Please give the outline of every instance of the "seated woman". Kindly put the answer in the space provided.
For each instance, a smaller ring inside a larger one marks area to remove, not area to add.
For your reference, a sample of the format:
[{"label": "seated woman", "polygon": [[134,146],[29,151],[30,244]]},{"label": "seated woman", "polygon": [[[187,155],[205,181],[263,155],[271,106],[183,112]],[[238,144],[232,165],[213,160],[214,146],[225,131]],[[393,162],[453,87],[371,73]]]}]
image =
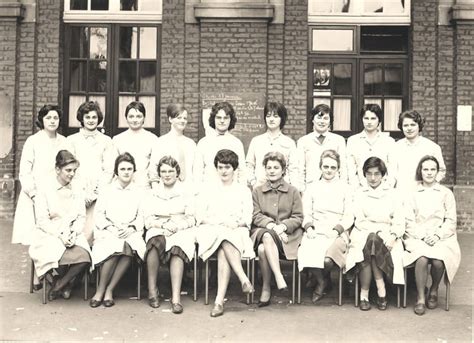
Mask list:
[{"label": "seated woman", "polygon": [[[405,245],[404,266],[410,265],[415,261],[415,273],[417,292],[417,301],[413,311],[418,315],[424,315],[427,306],[431,310],[437,307],[438,288],[445,270],[449,282],[452,282],[460,263],[461,254],[456,232],[456,207],[454,195],[448,188],[439,184],[437,180],[440,167],[439,161],[433,156],[425,156],[420,160],[416,172],[416,178],[419,183],[418,187],[411,195],[405,207],[407,211],[406,215],[407,227],[404,241]],[[428,293],[428,298],[425,305],[425,290],[428,278],[428,265],[431,261],[432,283]]]},{"label": "seated woman", "polygon": [[95,308],[103,303],[105,307],[114,306],[113,293],[115,287],[130,265],[134,251],[143,261],[145,250],[145,244],[142,237],[144,224],[142,215],[139,210],[143,192],[132,181],[136,167],[134,157],[128,153],[123,153],[116,158],[114,166],[114,174],[117,178],[101,192],[98,197],[94,214],[95,222],[94,240],[92,254],[94,265],[101,264],[99,283],[96,293],[90,301],[90,306]]},{"label": "seated woman", "polygon": [[56,178],[52,183],[46,184],[42,190],[38,193],[35,208],[37,219],[37,225],[32,237],[32,243],[29,249],[29,253],[34,263],[36,272],[39,277],[44,276],[51,269],[58,268],[59,278],[54,283],[48,294],[50,302],[60,295],[67,300],[71,293],[70,282],[90,264],[91,260],[89,245],[83,233],[85,222],[85,202],[84,197],[80,189],[72,187],[71,182],[79,165],[75,157],[67,150],[61,150],[57,153],[55,166]]},{"label": "seated woman", "polygon": [[224,310],[223,305],[225,296],[230,278],[230,273],[232,269],[239,279],[244,293],[253,293],[254,289],[243,269],[241,263],[241,258],[253,258],[255,255],[252,248],[252,242],[249,236],[249,232],[252,216],[252,203],[250,189],[233,179],[239,163],[239,159],[236,153],[230,150],[224,149],[217,152],[214,163],[220,181],[210,183],[206,188],[201,191],[197,205],[197,221],[199,225],[196,237],[199,245],[199,256],[205,261],[217,251],[218,264],[217,269],[218,288],[214,306],[210,313],[211,317],[223,316]]},{"label": "seated woman", "polygon": [[191,229],[195,226],[194,206],[193,195],[186,191],[184,184],[178,180],[181,171],[178,163],[172,156],[164,156],[158,161],[157,174],[161,181],[153,190],[148,193],[142,206],[146,231],[146,250],[145,259],[147,263],[148,277],[149,305],[154,308],[159,308],[159,301],[157,283],[157,277],[160,264],[170,263],[171,283],[172,287],[171,308],[173,313],[178,314],[183,312],[183,307],[180,302],[180,296],[184,265],[193,259],[195,248],[195,231]]},{"label": "seated woman", "polygon": [[384,275],[395,284],[404,284],[403,267],[403,246],[401,238],[405,231],[405,222],[401,203],[396,196],[395,190],[381,182],[387,171],[384,161],[377,157],[369,157],[363,165],[363,173],[368,185],[358,189],[354,196],[353,205],[353,211],[355,219],[354,227],[350,236],[350,243],[346,263],[346,271],[350,271],[357,263],[361,285],[360,298],[360,309],[364,311],[370,310],[369,291],[372,275],[374,276],[377,288],[377,307],[381,310],[385,310],[387,305]]},{"label": "seated woman", "polygon": [[298,251],[298,265],[301,272],[305,268],[311,268],[316,284],[312,296],[312,302],[315,303],[323,297],[325,291],[330,285],[330,271],[336,265],[340,268],[344,267],[346,254],[349,240],[348,231],[353,224],[352,197],[348,185],[339,179],[338,174],[340,166],[340,155],[334,150],[326,150],[321,154],[320,166],[322,178],[309,186],[303,195],[303,209],[304,215],[303,226],[305,233]]},{"label": "seated woman", "polygon": [[303,218],[303,213],[301,197],[298,191],[294,186],[290,185],[283,179],[286,169],[286,158],[281,152],[270,152],[264,155],[263,162],[267,180],[265,184],[255,188],[252,194],[254,207],[251,237],[259,257],[259,264],[262,274],[263,282],[261,295],[257,305],[261,307],[270,305],[271,291],[271,273],[273,272],[279,290],[286,290],[287,286],[280,268],[279,257],[291,260],[296,260],[297,252],[302,236],[301,226]]}]

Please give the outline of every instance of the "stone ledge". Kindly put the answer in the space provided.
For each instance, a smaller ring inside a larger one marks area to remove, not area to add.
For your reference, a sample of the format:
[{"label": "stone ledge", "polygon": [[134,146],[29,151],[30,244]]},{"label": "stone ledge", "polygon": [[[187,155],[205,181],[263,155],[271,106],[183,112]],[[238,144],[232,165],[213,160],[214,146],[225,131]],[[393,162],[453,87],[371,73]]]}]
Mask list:
[{"label": "stone ledge", "polygon": [[466,4],[458,4],[453,6],[451,10],[452,17],[452,21],[459,22],[469,21],[474,23],[474,4],[470,4],[464,3]]},{"label": "stone ledge", "polygon": [[12,1],[13,2],[0,2],[0,20],[15,20],[18,18],[23,18],[24,16],[24,7],[21,3]]},{"label": "stone ledge", "polygon": [[200,21],[230,21],[234,22],[251,21],[272,21],[274,16],[275,8],[274,4],[262,3],[199,3],[193,5],[195,18]]}]

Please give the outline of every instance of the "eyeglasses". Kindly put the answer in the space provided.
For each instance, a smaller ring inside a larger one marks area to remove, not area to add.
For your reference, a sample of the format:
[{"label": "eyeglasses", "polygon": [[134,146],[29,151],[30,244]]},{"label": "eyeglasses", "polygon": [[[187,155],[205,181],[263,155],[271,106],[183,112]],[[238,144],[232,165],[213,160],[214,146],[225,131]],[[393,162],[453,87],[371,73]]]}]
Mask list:
[{"label": "eyeglasses", "polygon": [[325,170],[330,169],[334,171],[338,169],[338,167],[334,166],[323,165],[321,166],[323,170],[324,168]]}]

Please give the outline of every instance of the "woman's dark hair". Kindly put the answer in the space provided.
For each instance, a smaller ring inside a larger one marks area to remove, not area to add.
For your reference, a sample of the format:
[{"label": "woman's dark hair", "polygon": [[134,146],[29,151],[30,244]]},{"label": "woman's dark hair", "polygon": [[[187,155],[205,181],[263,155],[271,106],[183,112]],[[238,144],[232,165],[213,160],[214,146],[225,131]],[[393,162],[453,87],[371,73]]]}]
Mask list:
[{"label": "woman's dark hair", "polygon": [[234,171],[238,168],[239,164],[238,156],[234,151],[226,149],[223,149],[218,151],[215,157],[214,162],[214,166],[217,168],[218,163],[225,164],[230,164],[232,167]]},{"label": "woman's dark hair", "polygon": [[330,158],[336,161],[337,163],[338,171],[340,168],[340,157],[339,153],[334,150],[330,149],[323,151],[320,158],[320,162],[319,164],[320,170],[322,167],[323,159],[326,158]]},{"label": "woman's dark hair", "polygon": [[416,171],[415,177],[416,181],[423,181],[422,178],[422,174],[421,172],[422,168],[422,164],[427,161],[431,161],[435,162],[437,169],[438,172],[439,170],[439,162],[436,158],[436,157],[429,155],[425,155],[427,156],[422,157],[419,162],[417,166]]},{"label": "woman's dark hair", "polygon": [[362,120],[364,116],[367,111],[373,112],[377,117],[379,121],[381,127],[383,128],[383,124],[384,118],[383,112],[381,108],[378,104],[367,104],[363,106],[360,112],[360,118],[362,122]]},{"label": "woman's dark hair", "polygon": [[384,162],[380,158],[373,156],[367,159],[364,163],[363,168],[363,174],[365,178],[368,169],[373,168],[377,168],[382,175],[383,176],[385,176],[387,172],[387,168]]},{"label": "woman's dark hair", "polygon": [[162,165],[168,165],[176,170],[177,176],[178,177],[179,177],[181,170],[178,162],[171,156],[165,156],[160,159],[160,160],[157,167],[158,177],[159,175],[161,178],[161,174],[160,169]]},{"label": "woman's dark hair", "polygon": [[270,113],[275,113],[281,118],[280,125],[280,130],[281,128],[282,130],[286,123],[288,115],[287,114],[287,110],[284,105],[278,102],[267,102],[264,107],[264,122],[266,126],[266,116]]},{"label": "woman's dark hair", "polygon": [[146,116],[146,112],[145,107],[142,102],[137,101],[133,101],[126,107],[125,112],[125,117],[129,116],[128,115],[128,112],[132,109],[134,109],[142,113],[145,118]]},{"label": "woman's dark hair", "polygon": [[98,124],[99,124],[103,121],[104,117],[99,105],[98,102],[94,101],[89,101],[82,103],[78,108],[76,117],[77,119],[81,124],[81,126],[84,126],[84,115],[89,113],[90,112],[94,111],[97,113],[98,119]]},{"label": "woman's dark hair", "polygon": [[425,123],[425,119],[415,110],[408,110],[401,113],[400,113],[397,126],[403,133],[403,122],[405,118],[407,118],[411,119],[417,123],[419,128],[419,130],[421,133]]},{"label": "woman's dark hair", "polygon": [[168,117],[172,119],[178,117],[182,112],[186,111],[186,109],[182,104],[178,103],[172,103],[167,106],[166,113]]},{"label": "woman's dark hair", "polygon": [[270,161],[276,161],[280,164],[283,171],[283,176],[285,175],[286,171],[287,164],[285,156],[280,152],[274,151],[276,152],[269,152],[264,155],[263,161],[262,163],[265,168],[269,160]]},{"label": "woman's dark hair", "polygon": [[121,154],[115,159],[114,170],[114,175],[118,176],[118,167],[120,163],[125,162],[131,163],[133,166],[133,170],[135,173],[136,169],[136,165],[134,157],[130,154],[130,153],[126,152],[122,154]]},{"label": "woman's dark hair", "polygon": [[218,102],[214,104],[211,110],[210,116],[209,119],[209,125],[214,129],[216,128],[215,123],[215,118],[217,114],[220,110],[225,110],[223,111],[227,114],[226,115],[230,116],[230,121],[228,129],[228,131],[230,131],[234,128],[237,121],[237,118],[234,109],[230,103],[225,101],[221,102]]},{"label": "woman's dark hair", "polygon": [[313,121],[315,116],[323,116],[324,114],[328,114],[330,118],[330,127],[332,127],[334,119],[333,114],[331,109],[328,105],[324,104],[318,104],[318,105],[314,107],[311,111],[311,121]]},{"label": "woman's dark hair", "polygon": [[62,113],[62,112],[59,106],[50,104],[45,104],[38,112],[37,119],[35,123],[38,128],[43,129],[44,129],[44,124],[43,120],[46,115],[51,111],[56,111],[59,117],[59,121],[61,121]]},{"label": "woman's dark hair", "polygon": [[69,164],[74,163],[78,165],[79,165],[79,162],[71,152],[67,150],[60,150],[57,154],[55,160],[56,160],[55,165],[56,168],[62,168]]}]

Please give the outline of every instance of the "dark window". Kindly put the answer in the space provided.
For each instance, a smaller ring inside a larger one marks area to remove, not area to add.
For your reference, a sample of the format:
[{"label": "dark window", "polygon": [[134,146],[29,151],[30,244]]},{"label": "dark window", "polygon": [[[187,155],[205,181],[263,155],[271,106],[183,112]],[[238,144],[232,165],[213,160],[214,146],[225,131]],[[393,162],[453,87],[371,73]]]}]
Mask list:
[{"label": "dark window", "polygon": [[361,52],[389,52],[406,53],[408,50],[408,27],[402,26],[392,26],[388,27],[372,26],[361,26]]}]

